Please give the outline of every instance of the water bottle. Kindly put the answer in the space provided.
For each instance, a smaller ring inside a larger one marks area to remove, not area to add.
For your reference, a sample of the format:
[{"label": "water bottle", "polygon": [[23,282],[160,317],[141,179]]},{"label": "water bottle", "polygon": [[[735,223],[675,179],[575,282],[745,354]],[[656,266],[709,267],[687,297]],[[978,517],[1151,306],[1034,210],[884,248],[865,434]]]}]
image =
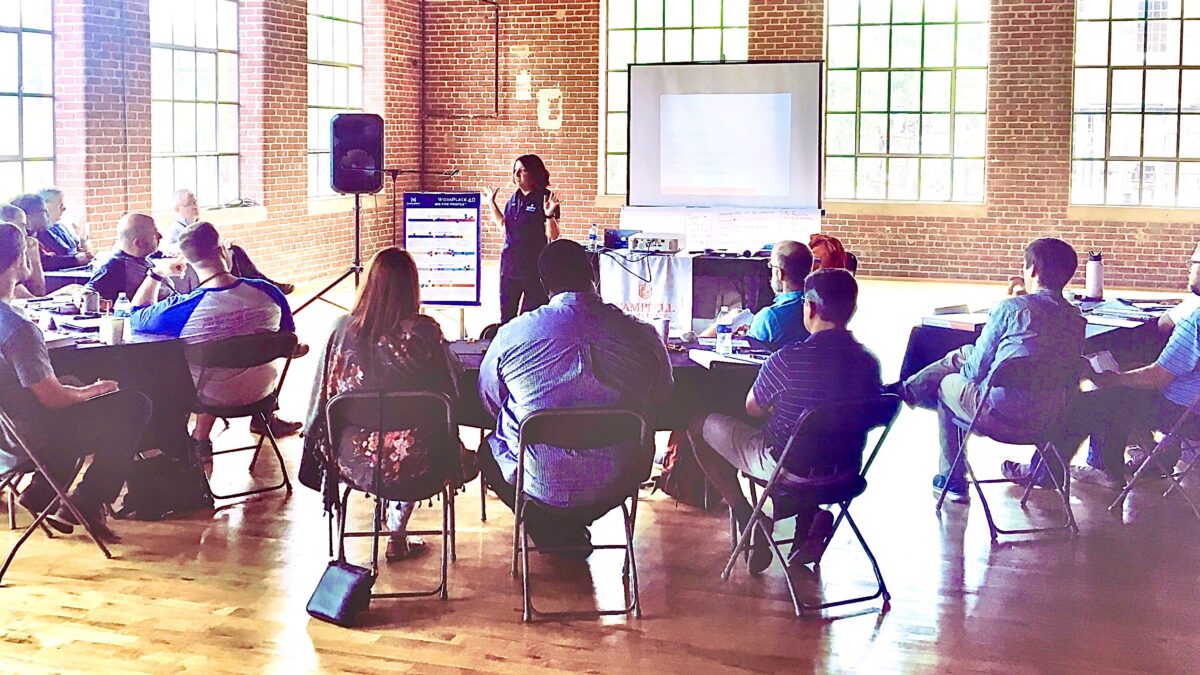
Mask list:
[{"label": "water bottle", "polygon": [[733,351],[732,338],[732,319],[730,315],[728,306],[722,306],[720,313],[717,318],[715,350],[717,354],[726,356],[731,355]]},{"label": "water bottle", "polygon": [[590,228],[588,236],[588,245],[587,250],[591,252],[599,251],[598,236],[598,228],[597,224],[593,223]]},{"label": "water bottle", "polygon": [[1085,291],[1084,295],[1086,299],[1098,300],[1103,298],[1103,268],[1102,253],[1097,251],[1090,251],[1088,254],[1088,260],[1085,267]]},{"label": "water bottle", "polygon": [[126,293],[121,292],[118,296],[113,305],[113,315],[116,317],[130,317],[132,309],[132,304]]}]

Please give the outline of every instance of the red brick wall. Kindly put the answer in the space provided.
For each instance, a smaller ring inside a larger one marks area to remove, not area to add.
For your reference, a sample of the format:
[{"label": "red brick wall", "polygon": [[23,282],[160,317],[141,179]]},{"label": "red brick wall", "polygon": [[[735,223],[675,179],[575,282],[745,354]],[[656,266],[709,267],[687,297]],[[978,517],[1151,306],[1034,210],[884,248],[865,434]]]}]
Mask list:
[{"label": "red brick wall", "polygon": [[[242,0],[240,17],[241,195],[265,205],[265,220],[221,227],[223,234],[240,242],[267,273],[288,281],[333,276],[348,266],[352,256],[353,216],[348,212],[311,216],[307,190],[307,37],[306,0]],[[56,0],[56,44],[57,182],[67,191],[71,206],[81,210],[103,246],[112,241],[116,220],[125,211],[150,209],[150,89],[148,0]],[[388,167],[415,168],[419,165],[419,32],[417,0],[365,0],[366,110],[384,115],[387,120]],[[390,214],[385,190],[376,207],[364,210],[364,258],[391,241]],[[415,174],[398,180],[397,191],[419,187]]]},{"label": "red brick wall", "polygon": [[[1037,236],[1061,236],[1081,250],[1104,249],[1111,284],[1179,288],[1183,272],[1179,263],[1200,237],[1196,223],[1106,222],[1069,220],[1068,211],[1074,1],[1050,0],[1033,5],[1022,0],[993,0],[989,98],[989,123],[986,207],[981,215],[961,218],[931,208],[925,216],[861,215],[830,210],[823,226],[861,254],[864,274],[997,280],[1016,270],[1022,245]],[[511,160],[524,152],[536,152],[545,159],[564,198],[564,225],[569,236],[581,237],[591,222],[615,223],[618,209],[596,207],[598,137],[599,3],[567,3],[550,10],[545,3],[517,0],[502,5],[499,118],[428,119],[427,167],[461,167],[466,187],[505,183]],[[492,77],[490,10],[474,0],[435,0],[427,8],[427,90],[430,108],[467,115],[490,112]],[[817,59],[823,57],[824,0],[756,0],[751,3],[750,59]],[[564,92],[563,127],[555,132],[537,128],[536,101],[516,100],[517,75],[528,70],[534,88],[559,87]],[[496,236],[488,237],[489,253],[495,253]]]}]

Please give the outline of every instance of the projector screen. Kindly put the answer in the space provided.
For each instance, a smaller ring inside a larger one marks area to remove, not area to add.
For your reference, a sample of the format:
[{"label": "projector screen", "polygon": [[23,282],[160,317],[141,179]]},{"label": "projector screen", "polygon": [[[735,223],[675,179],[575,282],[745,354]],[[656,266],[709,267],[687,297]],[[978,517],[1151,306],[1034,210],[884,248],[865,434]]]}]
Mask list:
[{"label": "projector screen", "polygon": [[774,63],[741,63],[629,65],[628,202],[630,206],[727,206],[820,209],[821,62],[782,62]]}]

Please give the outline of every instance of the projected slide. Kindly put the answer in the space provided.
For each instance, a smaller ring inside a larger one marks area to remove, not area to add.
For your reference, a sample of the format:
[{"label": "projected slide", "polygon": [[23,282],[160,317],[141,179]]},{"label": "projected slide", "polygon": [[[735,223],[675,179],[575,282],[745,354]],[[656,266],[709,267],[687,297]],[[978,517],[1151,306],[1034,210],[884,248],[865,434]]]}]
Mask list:
[{"label": "projected slide", "polygon": [[791,137],[791,93],[733,94],[665,94],[660,97],[660,192],[665,195],[737,195],[761,197],[787,197],[790,187]]},{"label": "projected slide", "polygon": [[422,303],[428,305],[480,305],[480,197],[478,193],[404,193],[405,247],[414,259],[419,272]]}]

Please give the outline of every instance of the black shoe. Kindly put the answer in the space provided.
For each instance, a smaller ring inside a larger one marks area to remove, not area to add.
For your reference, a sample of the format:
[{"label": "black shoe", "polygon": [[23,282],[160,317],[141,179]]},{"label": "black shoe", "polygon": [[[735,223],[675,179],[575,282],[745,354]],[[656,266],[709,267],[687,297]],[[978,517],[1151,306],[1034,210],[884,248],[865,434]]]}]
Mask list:
[{"label": "black shoe", "polygon": [[913,405],[913,401],[910,400],[903,381],[899,381],[889,384],[883,386],[883,394],[893,394],[899,397],[901,401],[911,406]]},{"label": "black shoe", "polygon": [[[57,510],[48,514],[43,521],[56,531],[64,535],[69,535],[73,533],[74,529],[72,520],[68,520],[61,517]],[[22,494],[18,499],[18,503],[29,513],[36,519],[49,506],[50,501],[35,500],[27,498],[27,494]]]},{"label": "black shoe", "polygon": [[[72,501],[76,508],[87,522],[88,527],[96,537],[104,541],[116,543],[122,540],[107,524],[108,512],[105,505],[97,502],[76,491],[72,496]],[[70,510],[64,504],[60,506],[54,517],[72,525],[81,525]]]},{"label": "black shoe", "polygon": [[1045,470],[1036,471],[1036,477],[1028,464],[1005,460],[1001,466],[1001,472],[1004,478],[1018,485],[1024,486],[1032,482],[1035,488],[1048,489],[1055,489],[1056,485]]},{"label": "black shoe", "polygon": [[[296,434],[302,427],[304,423],[298,422],[290,422],[282,419],[272,414],[270,421],[270,430],[272,435],[277,439]],[[266,427],[258,416],[251,418],[250,427],[251,433],[259,435],[267,435]]]},{"label": "black shoe", "polygon": [[[751,534],[750,544],[751,548],[747,563],[747,568],[750,575],[759,576],[769,567],[774,558],[773,551],[761,530],[756,526]],[[773,532],[773,521],[763,518],[758,521],[766,527],[768,533]]]}]

